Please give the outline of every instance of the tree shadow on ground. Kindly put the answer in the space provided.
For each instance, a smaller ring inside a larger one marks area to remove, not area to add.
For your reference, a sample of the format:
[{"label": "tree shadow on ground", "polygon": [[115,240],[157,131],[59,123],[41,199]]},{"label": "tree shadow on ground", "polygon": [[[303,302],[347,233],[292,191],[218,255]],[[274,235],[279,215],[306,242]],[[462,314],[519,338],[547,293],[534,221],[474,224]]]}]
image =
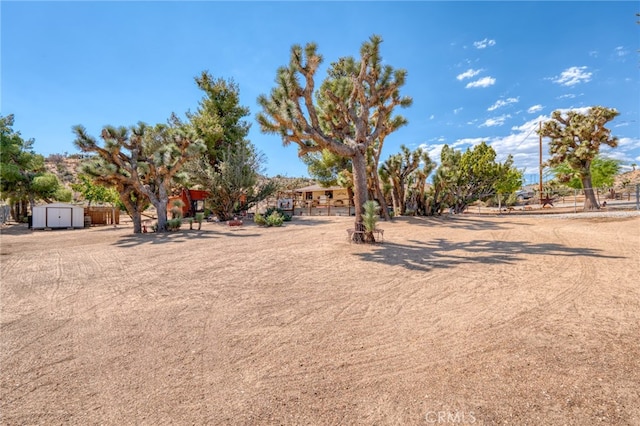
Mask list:
[{"label": "tree shadow on ground", "polygon": [[334,221],[327,219],[323,219],[319,216],[293,216],[291,221],[284,222],[284,226],[288,227],[289,226],[315,226],[324,224],[335,223]]},{"label": "tree shadow on ground", "polygon": [[363,253],[355,253],[354,255],[364,261],[380,263],[392,266],[400,266],[411,270],[422,271],[428,271],[445,268],[452,268],[464,264],[492,265],[497,264],[512,264],[518,261],[525,260],[527,256],[561,256],[572,257],[579,256],[583,257],[617,259],[622,257],[601,254],[601,250],[569,247],[555,243],[549,243],[537,244],[524,241],[506,241],[476,240],[461,242],[454,242],[441,238],[426,242],[422,241],[410,240],[410,244],[385,243],[375,247],[374,251]]},{"label": "tree shadow on ground", "polygon": [[33,232],[33,231],[27,227],[29,226],[25,223],[9,223],[3,224],[0,228],[0,235],[22,235],[29,234]]},{"label": "tree shadow on ground", "polygon": [[178,231],[161,233],[151,233],[133,234],[122,237],[112,245],[125,248],[129,248],[147,244],[152,244],[183,243],[195,240],[220,238],[225,237],[232,237],[237,238],[261,236],[260,234],[240,232],[236,232],[243,230],[231,231],[191,230]]},{"label": "tree shadow on ground", "polygon": [[[446,227],[455,229],[478,230],[494,230],[507,229],[509,225],[520,226],[530,226],[530,224],[524,223],[518,223],[512,222],[503,217],[501,221],[489,220],[482,218],[475,218],[463,215],[445,215],[434,217],[408,217],[394,218],[393,221],[402,221],[411,225],[424,226],[430,226]],[[499,218],[498,215],[492,218]]]}]

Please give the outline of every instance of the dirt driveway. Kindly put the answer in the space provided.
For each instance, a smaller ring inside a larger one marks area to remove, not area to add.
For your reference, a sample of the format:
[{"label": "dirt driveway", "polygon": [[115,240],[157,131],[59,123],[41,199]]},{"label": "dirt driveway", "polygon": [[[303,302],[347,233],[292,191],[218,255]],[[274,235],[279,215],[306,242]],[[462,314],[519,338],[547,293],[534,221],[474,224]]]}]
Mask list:
[{"label": "dirt driveway", "polygon": [[564,218],[506,215],[502,217],[403,218],[384,224],[384,242],[374,246],[348,243],[345,230],[352,224],[348,217],[295,218],[283,228],[260,228],[252,224],[234,230],[223,224],[204,223],[202,231],[132,235],[130,227],[31,232],[17,225],[1,231],[0,342],[0,423],[5,424],[144,424],[427,425],[431,424],[606,425],[640,425],[640,218]]}]

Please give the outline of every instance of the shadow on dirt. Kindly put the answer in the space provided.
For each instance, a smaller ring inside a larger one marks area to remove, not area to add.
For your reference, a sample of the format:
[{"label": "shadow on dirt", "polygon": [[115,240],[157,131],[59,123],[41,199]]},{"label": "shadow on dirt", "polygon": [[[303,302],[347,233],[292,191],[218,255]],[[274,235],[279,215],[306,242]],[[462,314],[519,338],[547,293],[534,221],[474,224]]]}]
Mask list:
[{"label": "shadow on dirt", "polygon": [[314,226],[332,223],[335,223],[335,218],[334,220],[326,218],[327,217],[323,218],[319,216],[294,216],[291,221],[284,222],[284,227],[295,226]]},{"label": "shadow on dirt", "polygon": [[424,226],[433,227],[431,226],[446,227],[456,229],[479,230],[494,230],[507,229],[511,226],[530,226],[530,224],[511,222],[505,217],[495,216],[492,218],[499,218],[502,220],[488,220],[484,218],[476,218],[464,215],[443,215],[436,217],[402,217],[394,218],[393,221],[403,222],[418,226]]},{"label": "shadow on dirt", "polygon": [[255,237],[260,236],[260,234],[243,232],[246,229],[237,229],[232,231],[228,231],[194,230],[190,230],[162,233],[151,233],[133,234],[122,237],[112,245],[120,247],[127,248],[134,247],[146,244],[153,244],[182,243],[194,240],[209,239],[228,237],[236,238]]},{"label": "shadow on dirt", "polygon": [[0,235],[22,235],[29,234],[33,232],[33,231],[27,227],[29,226],[25,223],[9,223],[3,224],[0,228]]},{"label": "shadow on dirt", "polygon": [[464,264],[477,264],[481,265],[502,264],[512,264],[526,257],[519,255],[560,256],[572,257],[576,256],[596,258],[621,259],[621,257],[600,254],[600,250],[585,248],[574,248],[554,243],[534,244],[524,241],[502,241],[476,240],[461,242],[452,242],[445,239],[437,239],[428,242],[411,240],[409,244],[384,243],[371,252],[353,254],[362,260],[386,264],[392,266],[401,266],[410,270],[423,271],[429,271],[442,268],[451,268]]}]

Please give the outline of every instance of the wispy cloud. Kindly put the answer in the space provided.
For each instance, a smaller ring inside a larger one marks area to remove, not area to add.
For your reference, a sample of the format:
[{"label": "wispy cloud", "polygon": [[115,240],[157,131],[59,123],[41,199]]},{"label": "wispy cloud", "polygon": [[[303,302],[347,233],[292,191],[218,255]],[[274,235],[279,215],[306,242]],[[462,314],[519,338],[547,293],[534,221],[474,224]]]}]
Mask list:
[{"label": "wispy cloud", "polygon": [[630,52],[622,46],[619,46],[615,48],[613,53],[614,59],[618,60],[623,62],[626,61],[626,57]]},{"label": "wispy cloud", "polygon": [[511,115],[507,114],[501,116],[487,119],[487,120],[483,123],[478,127],[487,127],[502,126],[508,118],[511,118]]},{"label": "wispy cloud", "polygon": [[576,95],[574,94],[565,94],[557,97],[556,99],[572,99],[576,97]]},{"label": "wispy cloud", "polygon": [[472,88],[481,87],[483,88],[491,86],[495,84],[496,80],[495,78],[491,77],[484,77],[480,79],[469,83],[464,87],[468,88]]},{"label": "wispy cloud", "polygon": [[461,107],[460,107],[453,110],[454,115],[455,114],[457,114],[465,108]]},{"label": "wispy cloud", "polygon": [[461,81],[468,78],[471,78],[479,74],[482,70],[480,69],[475,70],[473,69],[468,69],[468,70],[462,73],[457,76],[457,80]]},{"label": "wispy cloud", "polygon": [[475,146],[486,140],[486,138],[462,138],[464,139],[459,139],[450,145],[451,147],[456,148],[463,146]]},{"label": "wispy cloud", "polygon": [[585,83],[591,80],[592,73],[588,71],[586,66],[579,67],[575,66],[569,68],[565,70],[558,76],[551,78],[554,83],[569,87],[581,83]]},{"label": "wispy cloud", "polygon": [[532,106],[526,111],[529,113],[535,113],[541,111],[543,108],[543,106],[539,104]]},{"label": "wispy cloud", "polygon": [[488,47],[493,46],[496,44],[495,40],[486,38],[483,40],[474,42],[473,45],[478,49],[484,49]]},{"label": "wispy cloud", "polygon": [[515,103],[519,102],[519,98],[508,98],[505,100],[501,99],[497,101],[491,106],[486,110],[488,111],[493,111],[504,106]]}]

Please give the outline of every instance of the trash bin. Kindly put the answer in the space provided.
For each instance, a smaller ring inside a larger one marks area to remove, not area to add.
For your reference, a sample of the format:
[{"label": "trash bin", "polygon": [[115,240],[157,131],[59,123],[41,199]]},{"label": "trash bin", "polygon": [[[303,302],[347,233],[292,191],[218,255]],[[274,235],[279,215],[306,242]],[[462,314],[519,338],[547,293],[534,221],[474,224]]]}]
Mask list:
[{"label": "trash bin", "polygon": [[32,215],[28,215],[27,217],[28,229],[32,229],[33,219]]},{"label": "trash bin", "polygon": [[84,216],[84,227],[87,228],[91,227],[91,216]]}]

